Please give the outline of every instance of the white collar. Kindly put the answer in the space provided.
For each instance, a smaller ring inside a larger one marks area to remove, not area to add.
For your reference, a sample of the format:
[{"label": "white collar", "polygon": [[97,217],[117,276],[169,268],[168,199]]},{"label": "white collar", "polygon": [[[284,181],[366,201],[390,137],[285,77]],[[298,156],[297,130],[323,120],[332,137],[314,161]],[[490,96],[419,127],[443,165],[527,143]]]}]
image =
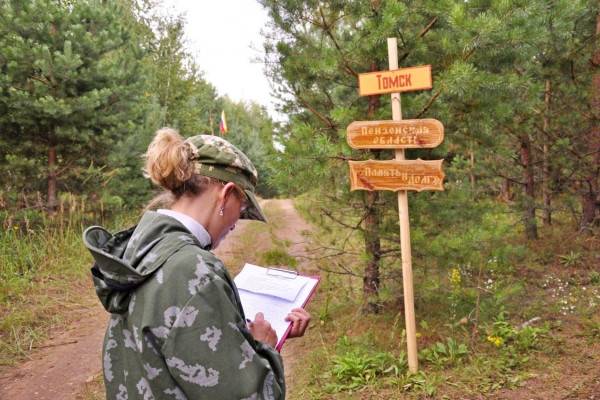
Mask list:
[{"label": "white collar", "polygon": [[183,225],[197,238],[200,243],[201,247],[205,248],[210,247],[212,240],[209,234],[202,224],[201,224],[189,216],[183,213],[177,211],[166,209],[159,209],[155,212],[172,217],[178,221]]}]

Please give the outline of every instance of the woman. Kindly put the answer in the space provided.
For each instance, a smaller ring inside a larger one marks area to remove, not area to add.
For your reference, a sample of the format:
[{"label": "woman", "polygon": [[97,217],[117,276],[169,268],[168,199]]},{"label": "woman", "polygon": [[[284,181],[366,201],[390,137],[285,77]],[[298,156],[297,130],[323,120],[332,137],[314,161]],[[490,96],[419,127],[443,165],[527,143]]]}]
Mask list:
[{"label": "woman", "polygon": [[[257,178],[256,170],[248,158],[238,149],[223,139],[215,136],[200,135],[184,140],[175,130],[164,128],[157,132],[146,154],[146,174],[153,182],[165,188],[169,209],[145,212],[137,226],[112,235],[101,227],[90,227],[84,233],[84,242],[96,260],[92,272],[97,294],[105,308],[112,314],[106,333],[103,348],[104,378],[108,399],[285,399],[285,388],[282,358],[274,348],[277,341],[276,333],[260,313],[248,324],[242,309],[236,287],[221,261],[211,252],[234,227],[239,218],[266,221],[254,194]],[[303,336],[311,316],[303,309],[293,309],[287,319],[292,322],[291,337]]]}]

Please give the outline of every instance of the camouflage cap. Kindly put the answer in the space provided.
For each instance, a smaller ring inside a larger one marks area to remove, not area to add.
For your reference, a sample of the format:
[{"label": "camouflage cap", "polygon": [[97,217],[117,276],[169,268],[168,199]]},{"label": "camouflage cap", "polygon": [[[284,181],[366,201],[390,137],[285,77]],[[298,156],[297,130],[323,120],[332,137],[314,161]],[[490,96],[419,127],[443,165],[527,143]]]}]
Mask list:
[{"label": "camouflage cap", "polygon": [[209,135],[197,135],[186,139],[186,143],[191,147],[192,158],[196,163],[195,170],[198,174],[218,179],[225,182],[233,182],[243,190],[248,199],[248,207],[239,218],[257,220],[266,222],[266,219],[259,205],[254,193],[258,178],[258,175],[255,167],[246,155],[236,147],[221,137]]}]

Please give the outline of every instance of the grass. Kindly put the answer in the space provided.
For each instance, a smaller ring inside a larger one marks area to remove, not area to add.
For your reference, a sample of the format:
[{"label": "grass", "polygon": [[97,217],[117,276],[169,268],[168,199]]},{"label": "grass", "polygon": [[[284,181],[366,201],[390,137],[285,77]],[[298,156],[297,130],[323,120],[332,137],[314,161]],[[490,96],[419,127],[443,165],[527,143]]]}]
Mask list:
[{"label": "grass", "polygon": [[[525,256],[512,261],[492,260],[481,281],[477,279],[476,269],[457,263],[450,270],[439,267],[415,268],[415,289],[420,370],[414,376],[407,372],[404,321],[399,275],[394,274],[394,265],[386,264],[388,278],[381,287],[382,313],[366,315],[362,313],[361,240],[357,235],[348,239],[348,254],[313,259],[311,268],[321,268],[322,283],[310,308],[314,321],[305,338],[297,340],[303,347],[293,354],[297,361],[288,399],[455,399],[459,398],[522,399],[543,396],[547,398],[588,398],[600,385],[597,358],[600,354],[600,279],[596,249],[600,247],[597,238],[574,238],[558,224],[543,230],[543,239],[528,246]],[[46,337],[53,326],[69,320],[87,302],[79,294],[88,283],[89,259],[79,240],[81,225],[45,226],[36,233],[19,229],[4,233],[0,240],[1,257],[10,261],[1,267],[0,314],[2,318],[2,361],[9,364],[25,356]],[[249,222],[224,261],[234,276],[244,262],[293,266],[288,250],[290,244],[278,237],[277,231],[285,222],[280,210],[266,207],[270,225]],[[311,250],[333,242],[341,235],[332,226],[313,232]],[[78,400],[103,399],[102,379],[99,375],[86,384]],[[307,219],[315,215],[308,200],[300,199],[300,209]],[[332,265],[340,265],[356,275],[331,273]],[[479,297],[480,316],[476,321],[471,311]],[[127,224],[118,222],[112,225],[121,227]]]},{"label": "grass", "polygon": [[85,383],[81,391],[77,395],[75,399],[78,400],[105,400],[106,396],[103,383],[103,376],[101,371],[91,379]]},{"label": "grass", "polygon": [[274,266],[294,269],[297,265],[297,260],[289,254],[288,250],[290,243],[285,240],[282,240],[277,236],[276,231],[281,228],[284,223],[282,210],[272,207],[263,207],[263,211],[265,212],[268,222],[267,224],[252,221],[245,224],[243,235],[238,236],[235,241],[235,246],[223,259],[231,274],[236,275],[241,269],[245,263],[250,263],[263,266]]},{"label": "grass", "polygon": [[[339,300],[345,304],[334,303],[326,317],[313,327],[308,340],[318,344],[305,362],[308,367],[297,380],[290,398],[299,399],[404,398],[408,399],[427,398],[477,398],[481,396],[496,398],[498,391],[518,389],[527,379],[546,373],[540,366],[551,366],[578,353],[565,355],[560,351],[567,341],[573,347],[585,340],[574,337],[576,333],[572,331],[561,332],[558,325],[551,324],[519,329],[519,324],[501,320],[486,326],[472,345],[470,329],[452,329],[447,326],[448,321],[429,317],[426,324],[421,323],[418,329],[420,374],[411,377],[407,372],[404,334],[402,318],[394,318],[395,310],[388,308],[378,315],[363,315],[355,311],[361,307],[359,303],[345,297]],[[595,335],[594,325],[589,325],[586,335]],[[501,342],[491,342],[488,337],[502,338]],[[428,311],[421,309],[421,319]],[[317,307],[325,307],[321,300]]]},{"label": "grass", "polygon": [[[600,317],[600,283],[597,250],[600,246],[598,238],[575,237],[556,215],[555,225],[540,229],[542,239],[523,248],[519,237],[506,237],[489,248],[493,251],[500,246],[522,246],[515,256],[482,257],[483,273],[479,280],[477,264],[455,263],[449,258],[450,270],[439,265],[426,266],[427,259],[418,254],[413,263],[414,267],[419,359],[419,373],[413,376],[407,372],[403,309],[398,277],[390,269],[396,267],[385,264],[382,270],[390,277],[380,287],[382,312],[375,315],[362,315],[361,276],[363,261],[360,255],[361,239],[357,234],[345,243],[349,252],[357,251],[358,255],[342,255],[315,261],[322,270],[322,283],[311,311],[318,319],[309,332],[307,340],[316,345],[300,362],[305,366],[296,377],[289,399],[431,399],[488,398],[492,399],[569,398],[588,398],[600,388],[600,367],[594,362],[600,355],[599,327]],[[337,237],[345,237],[333,225],[327,225],[313,233],[313,247],[326,243],[334,245]],[[299,207],[304,217],[315,222],[314,202],[307,196],[299,199]],[[345,266],[341,274],[327,273],[337,263]],[[454,239],[453,246],[462,247],[459,239]],[[476,303],[479,309],[479,317],[475,318]]]},{"label": "grass", "polygon": [[298,262],[294,257],[290,256],[286,250],[281,248],[276,248],[265,251],[261,255],[261,265],[280,266],[293,269],[297,266]]},{"label": "grass", "polygon": [[92,293],[89,272],[92,260],[91,256],[82,244],[81,235],[85,225],[83,215],[76,213],[60,213],[51,219],[40,213],[36,225],[5,220],[4,225],[5,229],[0,233],[0,289],[0,365],[11,365],[23,359],[46,339],[52,330],[79,317],[82,309],[90,306],[92,300],[88,294]]},{"label": "grass", "polygon": [[78,299],[74,295],[81,284],[80,282],[86,274],[91,258],[86,255],[80,239],[80,233],[70,228],[59,231],[49,227],[39,231],[23,232],[15,229],[4,231],[0,236],[0,257],[3,261],[0,273],[0,315],[2,316],[0,324],[0,364],[10,364],[22,358],[45,338],[49,329],[63,321],[63,315],[56,313],[57,308],[78,306]]},{"label": "grass", "polygon": [[[600,281],[591,265],[593,244],[577,244],[573,250],[580,254],[578,266],[565,267],[556,256],[548,256],[557,242],[561,245],[560,254],[570,254],[563,238],[551,236],[533,250],[528,258],[496,275],[487,295],[482,300],[483,310],[476,338],[472,339],[473,319],[463,320],[465,304],[472,304],[475,298],[467,271],[460,271],[461,281],[453,286],[451,277],[444,271],[415,272],[420,371],[416,375],[408,374],[406,364],[406,344],[401,300],[391,284],[382,287],[383,310],[379,315],[363,315],[360,277],[325,272],[337,258],[314,259],[312,267],[321,267],[322,282],[310,309],[313,316],[313,323],[305,338],[297,340],[302,347],[292,355],[297,359],[288,399],[458,399],[462,398],[527,399],[540,395],[550,399],[546,390],[566,386],[561,395],[566,398],[590,398],[598,370],[595,360],[600,353],[598,308],[589,306],[590,296],[582,296],[600,289]],[[236,248],[224,260],[234,275],[245,261],[261,264],[270,259],[277,263],[288,257],[288,243],[277,238],[276,231],[284,222],[279,211],[267,208],[271,225],[249,223],[236,242]],[[87,385],[78,400],[96,400],[102,398],[102,382],[99,376]],[[327,232],[314,232],[312,248],[327,242],[339,233],[332,229]],[[575,311],[562,315],[560,299],[573,296],[577,298]],[[360,268],[362,260],[352,255],[343,258],[346,267]],[[523,329],[520,324],[535,317],[541,318]],[[349,248],[358,249],[361,243],[354,238]],[[573,290],[568,293],[561,289],[566,281]],[[454,306],[456,317],[452,318],[449,312]],[[544,288],[545,278],[554,277]]]}]

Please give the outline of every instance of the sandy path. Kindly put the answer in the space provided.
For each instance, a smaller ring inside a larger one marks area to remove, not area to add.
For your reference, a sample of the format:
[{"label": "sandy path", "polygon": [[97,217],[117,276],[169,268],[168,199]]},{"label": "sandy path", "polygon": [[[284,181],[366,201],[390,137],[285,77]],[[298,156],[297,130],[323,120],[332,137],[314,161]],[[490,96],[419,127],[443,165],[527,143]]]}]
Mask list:
[{"label": "sandy path", "polygon": [[86,310],[82,318],[75,322],[62,332],[53,337],[38,350],[31,354],[31,360],[4,372],[0,379],[0,399],[22,400],[31,399],[48,400],[69,399],[74,398],[83,383],[92,378],[101,368],[101,345],[108,316],[100,304],[96,302],[94,306]]},{"label": "sandy path", "polygon": [[[310,232],[311,228],[300,216],[294,207],[292,200],[286,199],[282,200],[270,200],[282,213],[281,224],[275,228],[274,232],[277,237],[281,239],[287,239],[290,243],[288,250],[289,254],[298,260],[298,271],[303,274],[313,275],[317,275],[319,272],[312,267],[310,261],[306,258],[307,254],[306,244],[307,240],[303,232]],[[284,360],[286,383],[289,392],[295,383],[294,376],[294,371],[299,367],[299,359],[298,355],[309,351],[314,344],[309,338],[305,337],[286,341],[281,353]],[[309,303],[307,308],[310,312],[311,308]],[[313,320],[312,324],[315,320],[313,311]]]},{"label": "sandy path", "polygon": [[[101,350],[105,327],[108,317],[91,290],[87,296],[93,306],[82,311],[82,316],[63,331],[55,335],[38,350],[31,353],[29,361],[15,367],[0,372],[0,400],[73,400],[81,391],[85,383],[90,381],[101,372]],[[300,256],[305,255],[303,230],[310,230],[309,226],[302,220],[294,208],[292,200],[269,200],[264,202],[264,208],[277,208],[283,215],[273,233],[280,239],[285,239],[290,242],[289,251],[291,255]],[[224,260],[234,257],[236,238],[244,235],[248,222],[240,221],[238,227],[221,245],[215,253]],[[293,355],[307,345],[303,340],[292,340],[286,344],[283,353],[286,365],[286,374],[290,384],[293,384],[292,372],[295,367],[295,359]],[[299,269],[303,272],[309,272],[307,263],[299,259]],[[259,247],[268,247],[268,242]]]}]

